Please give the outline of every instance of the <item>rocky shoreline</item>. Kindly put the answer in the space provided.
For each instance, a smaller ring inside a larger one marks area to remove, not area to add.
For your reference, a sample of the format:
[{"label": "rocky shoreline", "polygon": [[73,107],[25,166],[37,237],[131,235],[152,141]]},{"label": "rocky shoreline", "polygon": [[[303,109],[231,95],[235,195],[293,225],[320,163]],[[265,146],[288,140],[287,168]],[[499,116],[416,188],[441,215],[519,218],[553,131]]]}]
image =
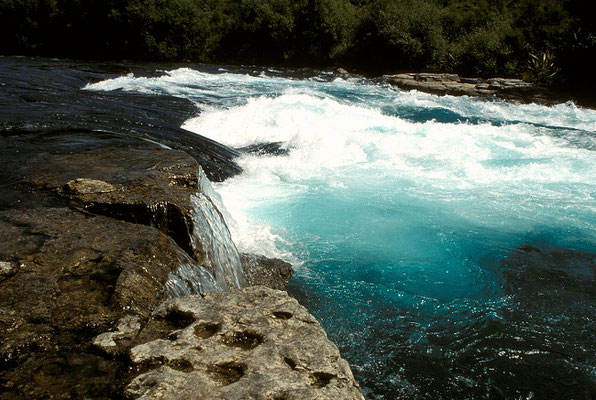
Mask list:
[{"label": "rocky shoreline", "polygon": [[[67,131],[45,137],[44,150],[21,157],[11,172],[20,179],[11,192],[6,190],[0,221],[0,399],[25,398],[150,398],[359,399],[364,398],[349,368],[314,317],[283,291],[293,273],[290,264],[253,254],[239,254],[232,243],[207,179],[196,160],[182,151],[148,141],[103,133]],[[32,138],[3,136],[4,148],[17,152]]]},{"label": "rocky shoreline", "polygon": [[382,76],[391,84],[405,90],[416,90],[428,93],[440,95],[487,97],[493,96],[509,100],[513,100],[525,103],[532,102],[540,104],[549,104],[564,101],[561,97],[547,89],[519,79],[494,77],[490,79],[462,77],[456,74],[438,73],[403,73]]}]

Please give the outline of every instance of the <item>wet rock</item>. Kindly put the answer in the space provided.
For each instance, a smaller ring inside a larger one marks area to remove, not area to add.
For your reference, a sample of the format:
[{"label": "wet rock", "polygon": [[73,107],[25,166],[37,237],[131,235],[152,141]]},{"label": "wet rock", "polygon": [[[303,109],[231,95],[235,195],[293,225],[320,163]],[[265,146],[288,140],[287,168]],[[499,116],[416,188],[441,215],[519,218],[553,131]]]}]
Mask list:
[{"label": "wet rock", "polygon": [[405,74],[387,75],[384,76],[389,83],[406,90],[416,90],[441,95],[493,96],[526,102],[531,102],[548,103],[556,101],[554,94],[545,89],[519,79],[499,78],[493,78],[485,80],[480,78],[471,78],[461,77],[456,74],[418,73],[403,73]]},{"label": "wet rock", "polygon": [[127,351],[130,345],[140,330],[141,329],[140,318],[138,315],[127,315],[121,319],[115,331],[103,333],[93,339],[93,345],[107,354],[111,356],[122,354]]},{"label": "wet rock", "polygon": [[571,304],[578,305],[582,303],[592,307],[596,301],[596,253],[562,248],[538,247],[526,244],[511,251],[501,261],[500,267],[505,280],[503,288],[508,292],[515,295],[531,306],[543,305],[542,302],[550,304],[544,308],[552,312],[570,310]]},{"label": "wet rock", "polygon": [[76,128],[95,132],[99,136],[105,136],[107,132],[119,132],[131,139],[142,138],[170,148],[184,150],[200,163],[210,180],[222,181],[242,171],[233,159],[239,155],[235,150],[197,134],[180,128],[183,122],[196,115],[197,107],[191,100],[169,96],[156,96],[152,94],[127,92],[113,93],[98,91],[81,90],[87,83],[113,78],[115,74],[133,73],[137,76],[159,76],[164,73],[156,71],[154,66],[132,64],[102,65],[63,60],[20,57],[1,57],[0,62],[0,78],[3,102],[0,111],[0,128],[11,130],[20,129],[35,132],[37,136],[44,136],[50,131]]},{"label": "wet rock", "polygon": [[241,260],[246,276],[247,286],[253,286],[262,285],[274,289],[281,290],[285,289],[293,273],[293,268],[290,264],[280,259],[273,259],[260,255],[241,253]]},{"label": "wet rock", "polygon": [[27,179],[34,187],[52,190],[88,211],[136,223],[154,226],[173,238],[179,246],[192,256],[194,251],[191,243],[192,221],[190,217],[192,213],[191,196],[197,191],[199,167],[196,161],[182,151],[165,149],[149,144],[130,148],[109,146],[68,154],[43,154],[31,160],[29,164],[45,167],[33,169]]},{"label": "wet rock", "polygon": [[63,188],[63,192],[73,195],[81,195],[103,193],[108,193],[117,190],[114,186],[106,182],[99,180],[80,178],[69,181],[65,184]]},{"label": "wet rock", "polygon": [[267,143],[250,145],[245,147],[240,148],[236,149],[241,152],[246,153],[258,155],[279,156],[283,156],[288,154],[289,150],[283,147],[283,142],[273,142],[271,143]]},{"label": "wet rock", "polygon": [[91,215],[65,208],[41,208],[0,211],[0,260],[19,260],[18,272],[0,281],[0,381],[9,384],[8,398],[38,398],[65,393],[72,397],[114,397],[118,389],[120,361],[99,357],[89,348],[92,338],[103,332],[111,331],[113,324],[126,314],[146,316],[166,298],[164,286],[181,263],[193,263],[190,257],[176,245],[172,239],[154,228],[97,215]]},{"label": "wet rock", "polygon": [[[134,147],[106,145],[82,151],[63,154],[41,154],[29,161],[30,169],[27,181],[35,188],[49,190],[70,201],[71,206],[77,207],[89,212],[140,224],[153,226],[172,238],[191,257],[211,271],[222,288],[244,286],[244,277],[241,270],[238,252],[231,240],[225,221],[209,197],[210,183],[201,168],[194,159],[182,151],[164,148],[148,143],[139,143]],[[219,257],[223,250],[227,253],[227,257]]]},{"label": "wet rock", "polygon": [[350,73],[345,69],[341,67],[339,67],[334,70],[335,75],[336,74],[341,75],[346,75]]},{"label": "wet rock", "polygon": [[342,359],[336,346],[330,342],[321,326],[306,310],[284,292],[259,286],[225,292],[210,292],[202,296],[189,296],[167,301],[155,311],[139,335],[139,344],[130,350],[131,360],[143,373],[134,378],[126,388],[126,395],[132,398],[151,398],[174,399],[182,398],[257,399],[364,399],[346,361]]}]

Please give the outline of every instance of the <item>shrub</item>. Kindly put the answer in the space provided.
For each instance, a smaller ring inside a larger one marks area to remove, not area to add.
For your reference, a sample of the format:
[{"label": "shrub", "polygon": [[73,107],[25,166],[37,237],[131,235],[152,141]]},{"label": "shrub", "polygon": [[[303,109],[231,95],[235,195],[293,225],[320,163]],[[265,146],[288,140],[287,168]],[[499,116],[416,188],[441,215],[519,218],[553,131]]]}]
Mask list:
[{"label": "shrub", "polygon": [[550,86],[553,82],[553,80],[560,70],[555,65],[553,54],[548,50],[537,55],[530,53],[527,65],[527,71],[524,72],[523,77],[526,80],[542,86]]}]

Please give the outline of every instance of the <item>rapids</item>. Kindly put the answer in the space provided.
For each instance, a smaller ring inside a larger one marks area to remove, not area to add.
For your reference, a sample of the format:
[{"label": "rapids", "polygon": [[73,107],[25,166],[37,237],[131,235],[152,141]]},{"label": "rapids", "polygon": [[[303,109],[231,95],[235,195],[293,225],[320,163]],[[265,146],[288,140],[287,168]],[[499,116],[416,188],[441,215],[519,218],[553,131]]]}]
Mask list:
[{"label": "rapids", "polygon": [[[188,131],[237,149],[237,162],[244,172],[213,185],[221,197],[209,196],[224,216],[238,250],[284,258],[294,264],[295,274],[288,290],[317,317],[350,364],[368,399],[553,398],[591,399],[596,393],[596,112],[570,103],[546,106],[464,97],[439,96],[398,90],[380,79],[336,76],[326,72],[262,70],[213,66],[144,66],[129,74],[123,67],[109,73],[95,74],[91,83],[81,78],[81,66],[49,69],[69,78],[65,86],[83,89],[75,98],[117,102],[127,113],[86,111],[87,102],[76,102],[86,127],[112,122],[127,132],[192,152],[196,150]],[[4,122],[3,129],[27,129],[39,104],[26,109],[29,115]],[[284,151],[243,153],[242,148],[275,142]],[[65,112],[60,123],[82,121]],[[135,111],[148,120],[143,124],[134,123]],[[139,110],[131,106],[141,99],[147,108]],[[52,94],[65,89],[53,84]]]}]

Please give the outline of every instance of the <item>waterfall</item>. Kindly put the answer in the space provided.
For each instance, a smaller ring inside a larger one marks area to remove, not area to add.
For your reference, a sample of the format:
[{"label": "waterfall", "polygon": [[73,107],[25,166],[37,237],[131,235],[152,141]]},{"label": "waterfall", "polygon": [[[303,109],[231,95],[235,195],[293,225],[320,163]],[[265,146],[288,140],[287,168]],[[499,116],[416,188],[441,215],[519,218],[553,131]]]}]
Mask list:
[{"label": "waterfall", "polygon": [[[187,223],[190,250],[194,256],[194,260],[188,259],[180,260],[178,268],[169,274],[164,288],[169,298],[232,288],[240,288],[246,286],[244,272],[238,251],[232,240],[224,215],[231,219],[224,206],[221,197],[214,189],[199,165],[198,172],[198,190],[196,194],[191,196],[192,211],[191,216],[192,224]],[[152,223],[158,226],[160,214],[167,213],[167,204],[151,206],[152,215],[157,216]]]},{"label": "waterfall", "polygon": [[224,220],[228,224],[235,222],[224,205],[221,195],[215,190],[201,167],[199,165],[198,172],[198,192],[205,194],[209,198],[216,208],[221,214]]},{"label": "waterfall", "polygon": [[222,290],[221,286],[216,282],[212,274],[202,266],[195,263],[190,263],[181,261],[178,268],[175,272],[170,272],[168,276],[168,280],[164,286],[167,294],[170,298],[194,294],[203,293],[210,291]]},{"label": "waterfall", "polygon": [[220,197],[215,191],[206,177],[201,168],[199,168],[199,192],[190,199],[193,207],[193,230],[191,239],[193,248],[200,263],[211,270],[217,282],[222,289],[232,288],[240,288],[246,286],[244,273],[237,248],[233,242],[227,225],[223,216],[226,212]]}]

